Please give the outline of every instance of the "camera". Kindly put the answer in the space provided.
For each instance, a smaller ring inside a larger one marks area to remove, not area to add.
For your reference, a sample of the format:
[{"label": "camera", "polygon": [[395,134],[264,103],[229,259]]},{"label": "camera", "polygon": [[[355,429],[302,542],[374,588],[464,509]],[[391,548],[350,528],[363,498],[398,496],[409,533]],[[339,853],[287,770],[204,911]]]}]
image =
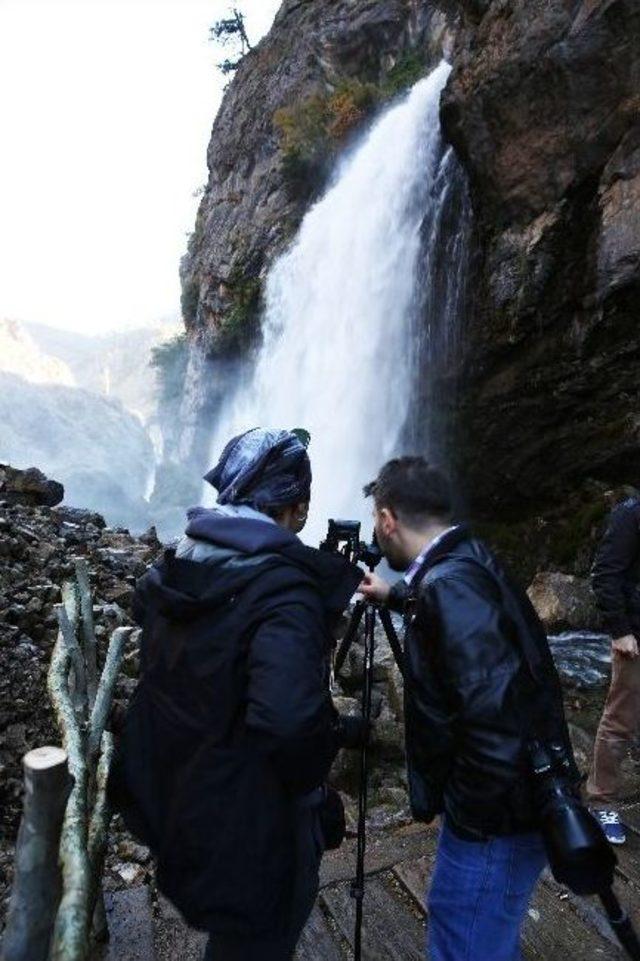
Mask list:
[{"label": "camera", "polygon": [[539,813],[541,829],[552,873],[557,881],[564,884],[578,895],[600,894],[610,888],[613,881],[616,859],[598,823],[581,801],[568,776],[569,766],[566,750],[562,744],[533,740],[528,747],[532,774],[534,802]]},{"label": "camera", "polygon": [[328,523],[328,530],[326,538],[320,543],[320,550],[342,554],[352,563],[362,562],[372,572],[383,557],[374,532],[370,545],[360,540],[361,525],[359,521],[330,519]]}]

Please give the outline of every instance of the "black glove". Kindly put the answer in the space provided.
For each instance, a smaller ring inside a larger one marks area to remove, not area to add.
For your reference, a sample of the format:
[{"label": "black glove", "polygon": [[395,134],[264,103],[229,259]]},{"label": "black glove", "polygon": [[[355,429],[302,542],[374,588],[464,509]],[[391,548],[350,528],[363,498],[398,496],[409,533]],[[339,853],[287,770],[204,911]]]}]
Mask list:
[{"label": "black glove", "polygon": [[358,749],[368,743],[371,731],[371,725],[366,723],[361,716],[347,715],[338,715],[334,724],[334,728],[339,746],[349,749]]}]

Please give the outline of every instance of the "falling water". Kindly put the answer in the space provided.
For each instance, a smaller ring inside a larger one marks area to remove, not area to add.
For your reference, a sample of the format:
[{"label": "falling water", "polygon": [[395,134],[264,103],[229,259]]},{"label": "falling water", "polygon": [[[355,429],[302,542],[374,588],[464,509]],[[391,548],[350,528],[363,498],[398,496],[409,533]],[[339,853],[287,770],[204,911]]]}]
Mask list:
[{"label": "falling water", "polygon": [[431,200],[425,213],[421,229],[422,239],[418,286],[419,308],[412,313],[413,333],[411,339],[413,364],[412,385],[413,391],[403,441],[408,450],[426,452],[430,460],[452,471],[455,459],[455,436],[452,430],[452,417],[458,398],[459,377],[462,367],[464,318],[467,306],[470,251],[472,247],[472,211],[466,176],[451,146],[443,149],[432,183]]},{"label": "falling water", "polygon": [[211,459],[216,460],[225,442],[235,434],[255,426],[305,427],[312,435],[310,451],[314,474],[312,510],[305,540],[316,544],[329,517],[367,518],[369,510],[361,496],[362,485],[374,477],[381,463],[397,452],[407,420],[414,376],[415,314],[422,306],[418,283],[423,245],[422,226],[431,207],[443,201],[435,185],[444,158],[439,122],[439,98],[450,69],[443,61],[429,76],[416,84],[404,100],[386,111],[339,170],[330,190],[306,215],[294,244],[273,266],[267,279],[263,343],[251,383],[222,409],[211,448]]}]

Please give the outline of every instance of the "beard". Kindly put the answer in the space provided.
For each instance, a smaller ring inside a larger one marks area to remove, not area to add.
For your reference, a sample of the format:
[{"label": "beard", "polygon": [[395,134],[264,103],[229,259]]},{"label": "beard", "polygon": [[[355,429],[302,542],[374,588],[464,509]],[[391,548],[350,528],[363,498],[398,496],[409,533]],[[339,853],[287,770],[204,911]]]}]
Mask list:
[{"label": "beard", "polygon": [[377,534],[378,544],[382,553],[385,558],[390,569],[396,573],[401,573],[405,571],[407,567],[405,559],[398,556],[393,546],[387,542],[385,538]]}]

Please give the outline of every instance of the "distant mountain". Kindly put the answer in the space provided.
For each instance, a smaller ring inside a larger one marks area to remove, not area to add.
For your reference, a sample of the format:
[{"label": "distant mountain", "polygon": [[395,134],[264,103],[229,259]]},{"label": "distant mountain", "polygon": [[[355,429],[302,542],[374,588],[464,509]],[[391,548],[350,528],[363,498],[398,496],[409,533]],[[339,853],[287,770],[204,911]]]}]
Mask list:
[{"label": "distant mountain", "polygon": [[162,449],[155,370],[150,365],[153,348],[176,333],[177,326],[168,325],[97,336],[78,334],[41,325],[0,319],[0,460],[18,467],[36,466],[64,483],[66,502],[100,511],[111,523],[141,530],[150,523],[148,499],[154,484],[155,466]]},{"label": "distant mountain", "polygon": [[101,511],[110,523],[141,530],[150,524],[147,500],[155,468],[154,451],[147,431],[138,418],[124,409],[120,401],[65,384],[31,382],[14,374],[0,371],[0,460],[20,468],[35,466],[64,483],[66,503]]},{"label": "distant mountain", "polygon": [[0,325],[0,369],[6,372],[18,375],[32,383],[56,383],[71,386],[75,384],[75,377],[68,365],[59,354],[54,354],[43,347],[24,324],[11,320],[1,320]]},{"label": "distant mountain", "polygon": [[153,348],[179,331],[178,325],[166,324],[122,332],[115,332],[97,336],[80,334],[43,325],[12,320],[0,320],[0,369],[17,375],[30,382],[74,385],[94,393],[120,400],[126,409],[135,414],[146,423],[153,417],[157,404],[157,396],[155,372],[150,363]]}]

